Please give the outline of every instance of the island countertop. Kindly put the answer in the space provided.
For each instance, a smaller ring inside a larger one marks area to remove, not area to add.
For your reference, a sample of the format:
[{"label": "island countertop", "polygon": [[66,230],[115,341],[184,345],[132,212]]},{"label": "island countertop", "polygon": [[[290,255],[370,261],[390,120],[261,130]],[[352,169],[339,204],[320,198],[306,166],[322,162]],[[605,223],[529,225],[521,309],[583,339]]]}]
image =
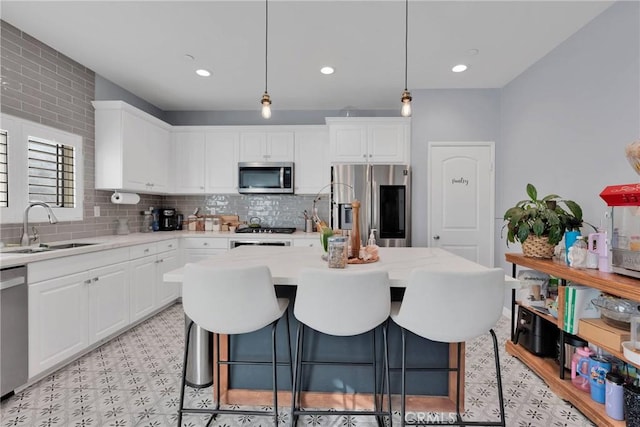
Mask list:
[{"label": "island countertop", "polygon": [[[302,268],[327,268],[327,263],[321,259],[322,252],[321,248],[305,247],[243,246],[199,262],[206,265],[237,267],[244,266],[266,265],[270,268],[274,283],[280,285],[296,285]],[[392,287],[406,287],[411,272],[414,268],[427,267],[434,270],[449,271],[477,271],[486,269],[486,267],[439,248],[410,247],[406,248],[381,248],[379,250],[379,261],[367,264],[348,264],[346,270],[363,270],[380,269],[388,272]],[[183,276],[183,267],[166,273],[163,277],[165,282],[182,282]],[[509,277],[505,275],[505,281],[512,282]]]}]

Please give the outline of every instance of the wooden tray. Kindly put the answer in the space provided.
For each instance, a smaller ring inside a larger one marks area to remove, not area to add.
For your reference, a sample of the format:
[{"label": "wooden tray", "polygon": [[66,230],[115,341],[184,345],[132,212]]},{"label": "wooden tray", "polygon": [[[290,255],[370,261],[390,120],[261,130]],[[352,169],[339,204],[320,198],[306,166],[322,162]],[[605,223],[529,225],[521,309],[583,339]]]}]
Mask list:
[{"label": "wooden tray", "polygon": [[368,260],[366,260],[358,258],[352,258],[348,259],[348,264],[365,264],[374,263],[378,261],[379,261],[379,257],[375,257]]}]

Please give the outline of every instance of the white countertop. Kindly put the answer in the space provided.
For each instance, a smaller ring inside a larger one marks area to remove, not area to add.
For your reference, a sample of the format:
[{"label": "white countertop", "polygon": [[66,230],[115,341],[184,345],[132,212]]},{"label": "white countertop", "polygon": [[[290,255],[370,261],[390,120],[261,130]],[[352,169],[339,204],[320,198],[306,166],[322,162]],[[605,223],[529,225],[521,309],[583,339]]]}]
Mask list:
[{"label": "white countertop", "polygon": [[[216,232],[176,231],[164,232],[160,231],[149,233],[132,233],[128,235],[110,235],[91,238],[75,239],[70,241],[48,242],[40,242],[50,245],[72,242],[77,243],[97,243],[93,245],[75,248],[47,251],[28,254],[19,254],[11,253],[12,250],[25,249],[20,247],[5,247],[0,252],[0,268],[24,265],[34,262],[118,248],[156,242],[170,239],[186,237],[205,238],[219,238],[275,240],[284,240],[308,238],[319,238],[317,233],[305,233],[299,230],[292,234],[272,234],[250,233]],[[31,247],[38,247],[37,244]]]},{"label": "white countertop", "polygon": [[[220,266],[243,266],[266,265],[271,269],[274,284],[285,285],[296,285],[301,270],[308,267],[327,268],[327,263],[321,259],[322,249],[315,247],[270,247],[242,246],[226,253],[200,261],[201,264]],[[411,248],[379,248],[380,261],[374,263],[366,264],[351,264],[346,267],[350,270],[361,270],[380,269],[388,272],[392,287],[405,287],[412,269],[419,267],[429,267],[435,270],[477,271],[487,268],[439,248],[423,248],[413,247]],[[183,267],[166,273],[163,277],[165,282],[182,282],[183,276]],[[508,276],[505,276],[505,281],[510,281]]]}]

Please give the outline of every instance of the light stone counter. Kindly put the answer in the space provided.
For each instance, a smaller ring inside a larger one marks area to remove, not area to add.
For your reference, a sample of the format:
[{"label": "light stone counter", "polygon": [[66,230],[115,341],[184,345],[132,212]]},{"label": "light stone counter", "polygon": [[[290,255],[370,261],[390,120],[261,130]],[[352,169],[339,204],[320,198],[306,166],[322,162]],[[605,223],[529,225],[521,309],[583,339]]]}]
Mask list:
[{"label": "light stone counter", "polygon": [[[270,268],[274,283],[280,285],[295,285],[302,269],[310,267],[315,268],[327,268],[327,263],[321,259],[322,252],[320,248],[299,247],[243,246],[226,253],[201,261],[201,264],[221,266],[243,266],[266,265]],[[361,270],[380,269],[388,272],[392,287],[406,287],[410,273],[416,267],[426,267],[443,271],[473,271],[484,270],[485,267],[439,248],[412,247],[412,248],[379,248],[380,259],[377,263],[365,264],[351,264],[346,267],[350,270]],[[166,273],[163,277],[166,282],[182,282],[183,268]]]},{"label": "light stone counter", "polygon": [[[19,247],[5,247],[0,252],[0,268],[4,268],[21,265],[25,265],[33,262],[59,258],[76,255],[155,242],[184,237],[197,238],[221,238],[279,240],[314,238],[319,238],[317,233],[306,233],[298,231],[292,234],[273,234],[217,232],[172,231],[168,232],[159,231],[151,233],[132,233],[128,235],[110,235],[91,238],[75,239],[70,241],[48,242],[41,242],[48,245],[68,243],[97,243],[92,245],[75,248],[46,251],[28,254],[17,254],[11,252],[25,248]],[[30,247],[38,247],[37,244]]]}]

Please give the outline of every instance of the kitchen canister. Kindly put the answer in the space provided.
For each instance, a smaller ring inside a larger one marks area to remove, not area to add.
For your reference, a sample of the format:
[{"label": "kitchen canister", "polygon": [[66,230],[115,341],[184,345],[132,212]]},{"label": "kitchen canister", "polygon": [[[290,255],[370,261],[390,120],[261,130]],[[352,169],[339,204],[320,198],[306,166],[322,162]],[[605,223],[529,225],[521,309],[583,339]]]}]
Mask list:
[{"label": "kitchen canister", "polygon": [[624,398],[623,393],[624,381],[624,377],[616,373],[610,372],[606,374],[605,381],[605,410],[607,415],[611,418],[617,420],[624,420]]},{"label": "kitchen canister", "polygon": [[624,387],[624,410],[626,421],[626,427],[640,427],[640,387],[636,385],[626,384]]},{"label": "kitchen canister", "polygon": [[328,260],[327,258],[329,268],[345,268],[347,264],[347,241],[346,237],[340,236],[333,236],[328,238]]}]

